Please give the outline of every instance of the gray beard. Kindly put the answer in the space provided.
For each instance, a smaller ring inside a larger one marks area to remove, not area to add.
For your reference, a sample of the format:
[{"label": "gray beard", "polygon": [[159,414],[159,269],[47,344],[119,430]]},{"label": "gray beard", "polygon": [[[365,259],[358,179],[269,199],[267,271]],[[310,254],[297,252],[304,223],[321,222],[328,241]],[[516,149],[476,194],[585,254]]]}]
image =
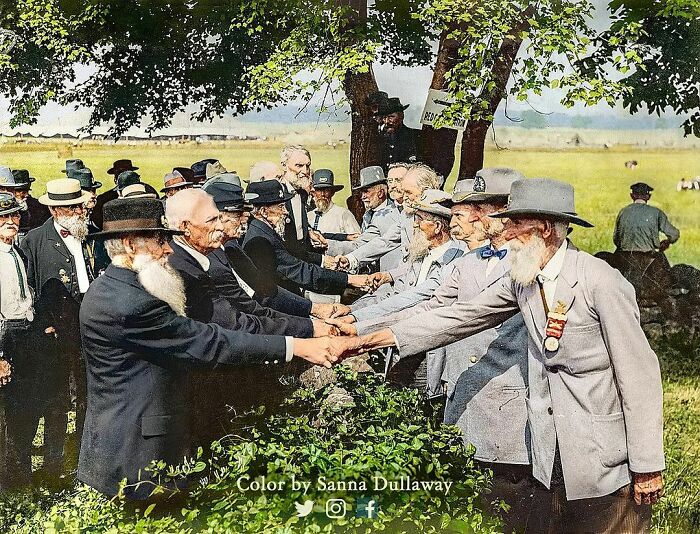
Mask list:
[{"label": "gray beard", "polygon": [[71,233],[71,235],[81,242],[85,240],[88,234],[88,228],[87,219],[84,218],[78,215],[73,215],[69,217],[63,216],[58,216],[56,220],[57,223]]},{"label": "gray beard", "polygon": [[320,200],[316,200],[316,206],[319,211],[323,213],[325,213],[330,209],[331,205],[331,201],[327,201],[324,199]]},{"label": "gray beard", "polygon": [[274,230],[278,235],[280,238],[284,239],[285,230],[286,222],[284,218],[281,218],[277,223],[272,226]]},{"label": "gray beard", "polygon": [[546,245],[543,238],[538,235],[533,235],[528,243],[524,245],[519,240],[513,240],[509,242],[511,267],[510,274],[512,280],[524,286],[529,286],[535,281],[536,277],[540,270],[540,264],[546,252]]},{"label": "gray beard", "polygon": [[140,254],[133,259],[133,268],[138,274],[139,281],[147,292],[156,298],[166,303],[179,316],[185,316],[185,307],[186,299],[184,283],[179,274],[165,261],[154,260],[150,255]]},{"label": "gray beard", "polygon": [[412,263],[423,259],[429,252],[430,241],[420,229],[415,229],[408,248],[408,260]]}]

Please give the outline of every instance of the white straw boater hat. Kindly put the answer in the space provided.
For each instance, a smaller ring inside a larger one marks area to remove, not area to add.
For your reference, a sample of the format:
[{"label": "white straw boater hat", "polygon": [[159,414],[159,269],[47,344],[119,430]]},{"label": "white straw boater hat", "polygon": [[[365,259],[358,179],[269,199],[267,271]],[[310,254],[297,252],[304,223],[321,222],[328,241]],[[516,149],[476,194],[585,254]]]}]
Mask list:
[{"label": "white straw boater hat", "polygon": [[46,193],[38,199],[41,204],[54,207],[75,205],[87,202],[91,199],[90,193],[83,191],[79,180],[68,178],[62,178],[49,181],[46,185]]}]

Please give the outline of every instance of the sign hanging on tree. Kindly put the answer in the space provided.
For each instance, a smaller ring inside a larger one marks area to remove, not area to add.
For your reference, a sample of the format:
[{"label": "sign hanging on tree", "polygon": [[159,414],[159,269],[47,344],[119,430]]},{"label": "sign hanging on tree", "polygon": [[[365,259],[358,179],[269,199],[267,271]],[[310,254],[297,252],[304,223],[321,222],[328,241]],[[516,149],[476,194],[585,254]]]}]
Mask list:
[{"label": "sign hanging on tree", "polygon": [[[437,118],[445,108],[452,104],[453,100],[449,93],[446,91],[430,89],[428,95],[421,117],[420,124],[433,126]],[[445,124],[441,127],[459,130],[464,130],[466,122],[463,118],[455,122]]]}]

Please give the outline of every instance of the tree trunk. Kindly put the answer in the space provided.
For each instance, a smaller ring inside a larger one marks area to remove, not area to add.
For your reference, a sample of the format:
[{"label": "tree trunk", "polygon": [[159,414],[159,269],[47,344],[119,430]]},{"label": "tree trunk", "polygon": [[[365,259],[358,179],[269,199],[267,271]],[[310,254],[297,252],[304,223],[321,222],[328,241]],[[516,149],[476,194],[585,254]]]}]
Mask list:
[{"label": "tree trunk", "polygon": [[[446,128],[435,129],[431,126],[423,125],[421,132],[421,150],[420,159],[431,167],[446,180],[454,165],[455,157],[455,145],[458,134],[457,130]],[[441,34],[430,88],[441,90],[445,89],[445,75],[457,62],[457,56],[459,45],[458,40],[447,38],[455,28],[449,28]]]},{"label": "tree trunk", "polygon": [[[529,28],[529,20],[535,12],[534,6],[530,5],[522,12],[520,23],[515,25],[510,33],[514,36],[513,39],[505,39],[501,45],[495,62],[492,68],[492,73],[495,86],[491,92],[482,95],[483,99],[488,100],[489,104],[486,115],[494,116],[498,107],[505,94],[507,85],[514,63],[522,42],[521,34]],[[473,178],[478,170],[483,169],[485,141],[488,130],[493,121],[482,120],[468,121],[467,126],[462,138],[460,165],[458,179]]]}]

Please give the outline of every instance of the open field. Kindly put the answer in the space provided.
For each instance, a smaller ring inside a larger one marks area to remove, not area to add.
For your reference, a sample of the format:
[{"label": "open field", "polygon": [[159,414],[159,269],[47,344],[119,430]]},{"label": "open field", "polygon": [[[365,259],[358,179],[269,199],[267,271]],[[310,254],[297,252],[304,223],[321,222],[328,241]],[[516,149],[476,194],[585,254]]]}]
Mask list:
[{"label": "open field", "polygon": [[[575,230],[571,240],[587,251],[612,250],[612,231],[616,214],[629,200],[629,184],[643,180],[656,188],[651,203],[662,208],[681,231],[681,240],[667,252],[671,263],[700,264],[700,192],[677,193],[675,187],[679,177],[700,175],[700,152],[693,150],[659,149],[647,150],[620,147],[611,149],[572,149],[568,150],[530,149],[486,150],[486,166],[509,166],[519,169],[527,176],[548,176],[572,183],[576,188],[578,212],[596,225],[590,230]],[[250,165],[256,161],[277,159],[281,143],[277,141],[261,142],[230,142],[192,143],[180,145],[87,145],[75,148],[53,143],[26,145],[5,144],[0,146],[0,164],[16,168],[28,168],[37,179],[34,192],[36,197],[43,192],[45,180],[62,176],[63,161],[70,157],[82,158],[105,188],[111,187],[111,177],[105,173],[115,159],[130,158],[138,166],[143,179],[159,189],[162,185],[162,176],[174,166],[189,166],[192,162],[208,157],[219,158],[227,168],[237,170],[242,177],[247,177]],[[336,179],[347,187],[336,196],[343,200],[348,194],[348,144],[333,148],[326,145],[311,146],[314,168],[328,167],[336,172]],[[636,159],[640,165],[634,170],[625,169],[624,162]],[[454,172],[448,181],[448,190],[453,186]]]}]

